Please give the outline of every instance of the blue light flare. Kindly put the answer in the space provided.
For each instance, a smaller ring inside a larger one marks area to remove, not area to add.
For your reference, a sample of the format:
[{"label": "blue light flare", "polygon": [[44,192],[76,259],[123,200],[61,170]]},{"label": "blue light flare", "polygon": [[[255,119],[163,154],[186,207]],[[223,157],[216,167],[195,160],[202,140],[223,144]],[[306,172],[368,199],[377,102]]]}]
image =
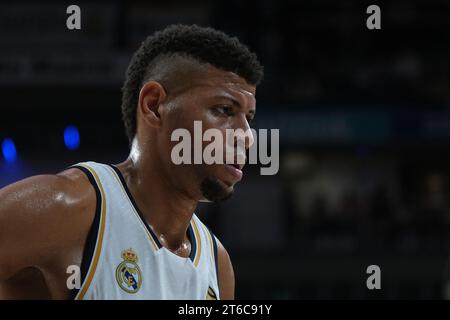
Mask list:
[{"label": "blue light flare", "polygon": [[17,159],[17,151],[14,142],[11,138],[5,138],[2,142],[2,153],[4,158],[7,163],[14,163]]},{"label": "blue light flare", "polygon": [[80,144],[80,137],[79,132],[76,126],[70,125],[65,128],[64,133],[64,140],[66,147],[70,150],[77,150]]}]

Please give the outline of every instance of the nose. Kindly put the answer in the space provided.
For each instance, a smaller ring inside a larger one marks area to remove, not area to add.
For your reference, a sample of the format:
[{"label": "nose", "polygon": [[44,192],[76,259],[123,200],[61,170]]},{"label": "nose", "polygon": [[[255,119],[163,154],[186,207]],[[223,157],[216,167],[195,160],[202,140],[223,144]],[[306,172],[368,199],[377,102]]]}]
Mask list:
[{"label": "nose", "polygon": [[244,131],[243,129],[237,129],[234,138],[234,147],[237,148],[241,148],[242,144],[244,146],[245,150],[247,150],[253,145],[254,141],[254,137],[252,132],[249,128]]},{"label": "nose", "polygon": [[239,141],[244,141],[244,146],[246,150],[250,148],[253,145],[254,141],[254,137],[247,119],[244,114],[241,118],[240,116],[239,122],[236,127],[235,129],[234,142],[234,146],[238,148],[240,144]]},{"label": "nose", "polygon": [[245,116],[243,118],[235,119],[234,126],[231,128],[226,130],[226,155],[227,161],[235,161],[232,163],[245,164],[246,160],[246,150],[250,148],[254,142],[254,137],[247,120]]}]

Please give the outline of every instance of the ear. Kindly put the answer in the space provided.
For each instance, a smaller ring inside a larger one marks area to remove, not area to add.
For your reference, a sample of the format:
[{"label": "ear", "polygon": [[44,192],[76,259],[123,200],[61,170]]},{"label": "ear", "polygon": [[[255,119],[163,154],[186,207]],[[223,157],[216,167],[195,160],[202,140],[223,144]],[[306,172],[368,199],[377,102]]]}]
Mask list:
[{"label": "ear", "polygon": [[161,118],[158,109],[160,105],[166,98],[166,93],[164,89],[161,84],[155,81],[149,81],[144,84],[140,91],[138,107],[142,120],[150,126],[155,128],[160,127],[161,123]]}]

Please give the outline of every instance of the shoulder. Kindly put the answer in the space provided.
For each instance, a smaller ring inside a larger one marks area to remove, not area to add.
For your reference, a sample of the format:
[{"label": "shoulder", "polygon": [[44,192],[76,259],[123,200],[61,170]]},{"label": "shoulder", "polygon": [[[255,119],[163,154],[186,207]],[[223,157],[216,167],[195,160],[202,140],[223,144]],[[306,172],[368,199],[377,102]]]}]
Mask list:
[{"label": "shoulder", "polygon": [[216,250],[216,259],[218,275],[218,282],[220,294],[220,298],[224,300],[230,300],[234,299],[235,279],[233,267],[230,256],[224,246],[221,242],[205,224],[194,214],[193,218],[195,222],[203,227],[208,234],[209,232],[211,239],[215,244]]},{"label": "shoulder", "polygon": [[[95,200],[95,191],[86,175],[78,169],[71,168],[54,175],[37,175],[24,179],[0,189],[0,196],[2,201],[0,203],[0,210],[5,207],[14,207],[19,210],[15,213],[20,216],[21,213],[33,212],[35,214],[39,214],[41,218],[67,213],[66,218],[72,213],[90,207]],[[34,218],[32,215],[26,218]]]},{"label": "shoulder", "polygon": [[15,261],[17,268],[48,262],[48,257],[54,257],[54,252],[63,252],[78,245],[83,243],[94,219],[96,204],[96,196],[95,191],[86,175],[79,170],[71,168],[55,175],[37,175],[17,182],[0,189],[0,250],[6,260]]},{"label": "shoulder", "polygon": [[220,293],[221,299],[225,300],[229,300],[234,299],[235,281],[234,271],[232,263],[229,255],[227,251],[220,241],[216,237],[217,247],[217,257],[219,284]]}]

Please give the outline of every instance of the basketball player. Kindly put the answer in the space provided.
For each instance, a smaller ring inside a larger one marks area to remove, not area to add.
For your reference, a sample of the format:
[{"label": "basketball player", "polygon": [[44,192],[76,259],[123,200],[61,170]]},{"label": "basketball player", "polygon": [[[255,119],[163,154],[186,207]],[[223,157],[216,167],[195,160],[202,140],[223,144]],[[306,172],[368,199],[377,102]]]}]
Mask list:
[{"label": "basketball player", "polygon": [[[39,175],[15,183],[0,190],[0,299],[36,298],[75,299],[233,299],[235,282],[232,265],[226,250],[212,233],[194,213],[199,200],[221,201],[230,197],[234,186],[242,177],[242,165],[234,164],[193,165],[189,164],[175,165],[171,159],[171,150],[175,143],[171,141],[171,133],[178,128],[185,128],[193,134],[194,120],[202,121],[203,129],[216,128],[225,134],[225,129],[241,129],[246,131],[255,113],[255,90],[263,75],[263,70],[255,55],[237,40],[213,29],[195,26],[173,25],[148,37],[134,55],[129,65],[123,90],[122,108],[123,118],[130,144],[130,155],[124,162],[114,165],[86,162],[77,164],[56,175]],[[68,279],[78,266],[80,271],[79,287],[75,278]],[[246,138],[246,148],[252,143]]]}]

